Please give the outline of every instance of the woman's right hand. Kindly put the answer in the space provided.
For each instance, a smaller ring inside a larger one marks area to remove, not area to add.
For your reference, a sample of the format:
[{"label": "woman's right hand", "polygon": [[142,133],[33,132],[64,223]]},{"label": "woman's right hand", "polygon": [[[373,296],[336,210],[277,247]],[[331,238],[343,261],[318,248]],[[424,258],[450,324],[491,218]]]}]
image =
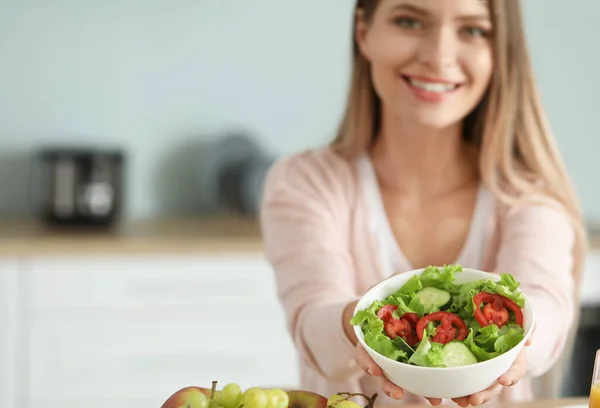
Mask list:
[{"label": "woman's right hand", "polygon": [[[404,397],[404,390],[400,387],[392,383],[384,374],[382,370],[375,362],[361,344],[358,342],[356,346],[356,359],[361,368],[370,375],[378,377],[380,381],[380,386],[383,392],[390,397],[399,400]],[[432,406],[436,406],[442,403],[442,399],[432,398],[426,398]]]},{"label": "woman's right hand", "polygon": [[[347,336],[356,345],[355,350],[355,358],[358,363],[365,372],[380,379],[380,386],[383,392],[390,397],[397,400],[401,400],[404,396],[404,390],[400,387],[394,384],[386,377],[381,369],[370,356],[358,340],[350,323],[352,315],[358,301],[358,300],[348,303],[343,312],[343,325]],[[430,403],[432,405],[436,406],[442,403],[442,399],[432,398],[426,398]]]}]

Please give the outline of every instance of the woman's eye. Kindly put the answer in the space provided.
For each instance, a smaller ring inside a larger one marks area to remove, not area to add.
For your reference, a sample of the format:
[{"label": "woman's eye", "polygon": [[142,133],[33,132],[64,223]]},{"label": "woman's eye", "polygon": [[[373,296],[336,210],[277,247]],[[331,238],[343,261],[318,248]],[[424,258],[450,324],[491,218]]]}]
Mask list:
[{"label": "woman's eye", "polygon": [[395,19],[395,24],[401,27],[406,28],[412,29],[419,28],[422,24],[417,20],[413,18],[404,17],[400,17],[400,18]]},{"label": "woman's eye", "polygon": [[474,37],[486,37],[488,36],[488,32],[480,28],[474,27],[468,27],[470,28],[466,28],[465,31],[467,34],[468,35]]}]

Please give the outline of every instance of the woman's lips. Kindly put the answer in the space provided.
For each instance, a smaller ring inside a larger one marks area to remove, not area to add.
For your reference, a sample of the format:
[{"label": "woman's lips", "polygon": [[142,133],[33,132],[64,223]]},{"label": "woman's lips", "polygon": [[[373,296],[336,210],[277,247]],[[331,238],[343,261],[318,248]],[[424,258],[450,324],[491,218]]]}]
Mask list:
[{"label": "woman's lips", "polygon": [[440,102],[449,98],[457,89],[461,87],[461,83],[444,80],[440,79],[415,76],[401,75],[406,84],[417,97],[428,102]]}]

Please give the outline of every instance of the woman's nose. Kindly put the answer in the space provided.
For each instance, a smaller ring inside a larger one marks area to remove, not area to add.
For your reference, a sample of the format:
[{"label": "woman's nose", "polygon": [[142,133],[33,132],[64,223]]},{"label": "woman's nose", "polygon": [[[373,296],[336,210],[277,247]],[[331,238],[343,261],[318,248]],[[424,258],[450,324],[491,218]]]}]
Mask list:
[{"label": "woman's nose", "polygon": [[424,43],[419,52],[419,59],[421,63],[431,69],[436,70],[449,67],[455,64],[458,59],[458,39],[455,34],[449,28],[440,28],[439,30],[433,31],[424,38]]}]

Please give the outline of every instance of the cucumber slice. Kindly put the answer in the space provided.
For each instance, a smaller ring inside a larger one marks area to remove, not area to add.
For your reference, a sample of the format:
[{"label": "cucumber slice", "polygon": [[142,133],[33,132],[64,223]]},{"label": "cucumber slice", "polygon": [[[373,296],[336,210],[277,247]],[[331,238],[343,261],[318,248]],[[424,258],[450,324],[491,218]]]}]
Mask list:
[{"label": "cucumber slice", "polygon": [[432,287],[426,287],[416,292],[416,296],[420,302],[424,307],[426,313],[430,313],[435,309],[439,310],[443,306],[447,304],[451,300],[451,296],[449,292],[439,289]]},{"label": "cucumber slice", "polygon": [[399,336],[395,339],[393,341],[394,344],[401,350],[406,352],[409,358],[414,354],[415,350],[409,345],[406,342],[403,338]]},{"label": "cucumber slice", "polygon": [[443,361],[446,367],[455,367],[475,364],[479,362],[471,351],[465,344],[461,342],[453,341],[445,344],[442,351],[442,355]]}]

